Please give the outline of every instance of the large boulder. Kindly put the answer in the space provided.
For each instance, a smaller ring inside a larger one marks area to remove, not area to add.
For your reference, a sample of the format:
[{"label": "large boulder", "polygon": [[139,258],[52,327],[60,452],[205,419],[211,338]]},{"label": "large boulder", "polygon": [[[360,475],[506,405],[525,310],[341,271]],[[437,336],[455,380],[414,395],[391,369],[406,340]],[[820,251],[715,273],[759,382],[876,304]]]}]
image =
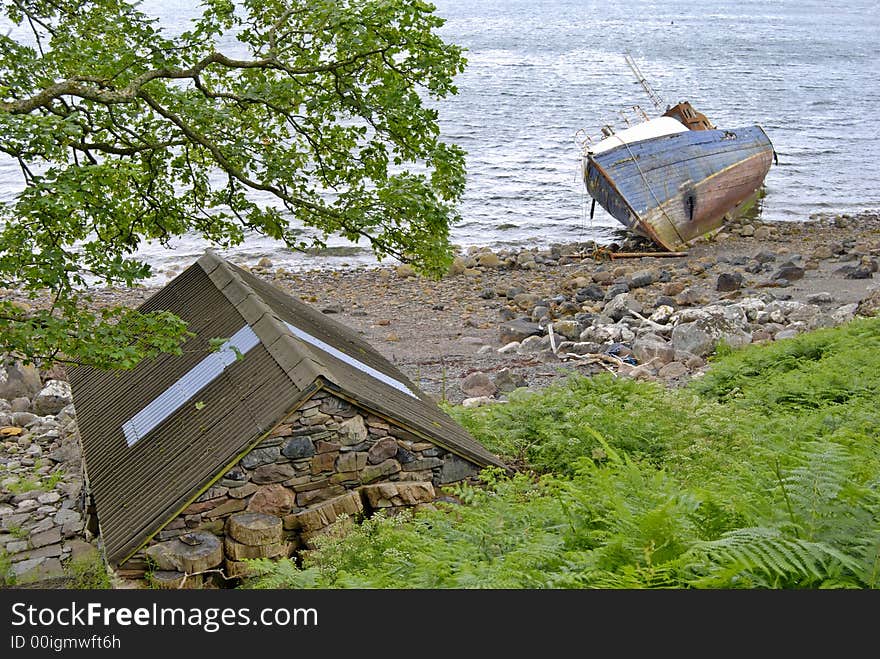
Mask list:
[{"label": "large boulder", "polygon": [[659,368],[670,362],[674,359],[675,350],[671,344],[661,337],[652,333],[648,333],[637,338],[633,341],[632,346],[633,353],[640,364],[652,363],[655,367]]},{"label": "large boulder", "polygon": [[685,352],[703,358],[713,351],[721,340],[734,348],[749,344],[752,339],[751,333],[746,330],[748,321],[744,310],[736,305],[713,305],[700,309],[688,309],[676,315],[674,328],[671,337],[672,346],[675,352]]},{"label": "large boulder", "polygon": [[497,388],[488,375],[481,372],[474,372],[465,377],[460,383],[460,389],[467,397],[490,396],[494,396],[497,392]]},{"label": "large boulder", "polygon": [[19,397],[31,398],[39,392],[42,386],[39,372],[36,367],[24,364],[20,361],[6,357],[0,364],[0,399],[12,400]]},{"label": "large boulder", "polygon": [[867,317],[877,315],[880,310],[880,288],[877,288],[868,293],[858,304],[856,315]]},{"label": "large boulder", "polygon": [[501,344],[506,344],[516,341],[520,342],[530,336],[541,334],[541,329],[538,324],[521,319],[516,319],[503,324],[499,328],[499,337]]},{"label": "large boulder", "polygon": [[35,413],[42,416],[51,415],[58,413],[64,408],[72,403],[72,397],[71,388],[68,382],[57,380],[49,380],[41,390],[33,397],[32,406]]},{"label": "large boulder", "polygon": [[641,314],[642,309],[642,305],[628,293],[619,293],[609,300],[603,309],[603,313],[616,322],[628,315],[631,310]]}]

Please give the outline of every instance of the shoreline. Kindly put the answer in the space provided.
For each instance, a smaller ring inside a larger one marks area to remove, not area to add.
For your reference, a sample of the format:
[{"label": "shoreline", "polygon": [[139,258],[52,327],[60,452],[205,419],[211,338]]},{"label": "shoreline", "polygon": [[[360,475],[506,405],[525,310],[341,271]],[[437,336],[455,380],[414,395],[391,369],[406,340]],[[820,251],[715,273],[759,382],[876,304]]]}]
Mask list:
[{"label": "shoreline", "polygon": [[[474,395],[461,387],[464,379],[478,372],[504,381],[494,394],[495,400],[513,383],[537,388],[565,377],[560,371],[596,372],[606,370],[678,384],[704,367],[706,354],[675,360],[687,366],[687,374],[675,366],[676,377],[659,376],[659,369],[621,369],[620,359],[561,359],[552,350],[547,324],[557,327],[553,342],[593,343],[591,355],[605,355],[610,342],[631,353],[636,336],[643,334],[660,307],[671,307],[668,315],[755,298],[754,304],[787,303],[787,311],[761,323],[745,318],[741,328],[758,342],[837,322],[832,316],[838,309],[863,302],[880,284],[880,211],[855,214],[823,216],[800,222],[763,223],[745,219],[726,224],[720,233],[696,241],[683,257],[671,257],[661,252],[630,258],[612,258],[608,246],[585,243],[558,244],[548,248],[497,250],[472,246],[457,256],[449,274],[438,281],[420,277],[408,265],[361,266],[349,269],[319,269],[291,272],[264,258],[256,264],[238,264],[358,332],[427,393],[442,401],[460,403]],[[161,287],[95,290],[97,304],[139,305]],[[629,312],[609,320],[604,308],[620,293],[641,318]],[[620,252],[656,251],[656,247],[633,237],[613,246]],[[516,322],[540,326],[540,340],[507,331]],[[584,331],[605,325],[613,329],[588,333],[587,341],[579,340]],[[513,339],[527,339],[526,345],[504,348]]]},{"label": "shoreline", "polygon": [[[740,345],[778,340],[880,311],[880,212],[804,223],[767,224],[741,223],[726,227],[725,235],[697,242],[685,257],[653,255],[612,259],[607,251],[584,253],[585,244],[568,244],[545,249],[507,251],[473,248],[458,256],[450,274],[439,280],[420,278],[406,265],[345,271],[327,270],[288,273],[265,262],[249,269],[356,331],[426,393],[441,402],[466,405],[503,404],[509,391],[521,386],[536,390],[564,380],[572,372],[653,380],[665,386],[679,386],[704,372],[718,341]],[[0,496],[0,548],[15,578],[35,580],[44,587],[62,587],[70,581],[63,564],[71,560],[97,566],[96,535],[80,502],[83,480],[76,413],[67,383],[46,381],[65,377],[62,368],[36,373],[35,393],[0,402],[4,438],[0,458],[4,476]],[[139,305],[160,288],[96,290],[95,304]]]}]

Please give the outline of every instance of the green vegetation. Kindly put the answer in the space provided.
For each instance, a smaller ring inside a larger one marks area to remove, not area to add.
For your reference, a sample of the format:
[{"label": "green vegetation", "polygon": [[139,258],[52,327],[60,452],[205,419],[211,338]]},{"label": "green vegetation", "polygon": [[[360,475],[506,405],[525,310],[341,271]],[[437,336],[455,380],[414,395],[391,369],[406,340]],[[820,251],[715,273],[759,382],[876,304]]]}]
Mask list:
[{"label": "green vegetation", "polygon": [[519,391],[504,405],[451,411],[482,443],[526,469],[510,479],[496,470],[483,471],[484,487],[458,487],[464,505],[441,504],[437,511],[369,519],[341,538],[328,537],[317,550],[305,554],[301,569],[290,562],[255,562],[259,573],[245,587],[396,588],[880,588],[880,410],[876,405],[880,374],[880,319],[873,318],[767,345],[726,352],[715,361],[708,373],[680,391],[605,375],[591,379],[573,375],[566,383],[540,392]]},{"label": "green vegetation", "polygon": [[12,562],[8,554],[4,551],[0,549],[0,588],[6,588],[15,585],[15,576],[12,570]]},{"label": "green vegetation", "polygon": [[66,588],[87,590],[96,589],[112,589],[110,574],[100,553],[96,550],[70,560],[65,566]]},{"label": "green vegetation", "polygon": [[94,311],[83,288],[93,285],[133,285],[150,276],[150,267],[135,256],[146,241],[167,245],[177,236],[196,235],[221,248],[238,244],[251,234],[267,235],[293,251],[320,252],[334,234],[369,247],[378,258],[393,256],[435,276],[445,272],[453,256],[448,236],[465,183],[464,150],[441,139],[435,101],[457,92],[452,79],[466,67],[462,48],[442,41],[437,32],[444,22],[429,2],[402,0],[205,0],[183,34],[171,35],[134,0],[57,0],[1,3],[0,18],[7,28],[0,32],[0,151],[18,162],[23,191],[0,205],[0,287],[23,291],[49,305],[0,301],[0,346],[3,351],[45,361],[74,361],[104,368],[130,368],[143,358],[163,352],[179,353],[188,333],[181,319],[163,310],[144,314],[122,307]]},{"label": "green vegetation", "polygon": [[13,494],[21,494],[27,492],[41,492],[50,491],[63,479],[64,475],[62,471],[56,471],[45,477],[40,477],[34,474],[18,477],[17,481],[6,486],[6,489]]}]

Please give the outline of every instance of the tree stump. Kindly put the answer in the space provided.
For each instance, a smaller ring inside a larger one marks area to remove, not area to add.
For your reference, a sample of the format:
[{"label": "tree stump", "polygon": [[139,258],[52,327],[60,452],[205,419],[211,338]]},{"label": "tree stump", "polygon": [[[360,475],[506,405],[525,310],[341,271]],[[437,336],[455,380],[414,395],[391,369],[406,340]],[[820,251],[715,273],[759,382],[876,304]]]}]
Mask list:
[{"label": "tree stump", "polygon": [[227,578],[244,578],[252,575],[251,569],[248,563],[244,561],[235,561],[227,559],[225,562]]},{"label": "tree stump", "polygon": [[189,573],[201,572],[219,565],[223,559],[223,548],[219,538],[212,534],[204,531],[193,531],[177,538],[148,547],[145,552],[147,556],[161,571],[175,571]]},{"label": "tree stump", "polygon": [[244,545],[257,546],[271,545],[281,543],[283,530],[281,518],[269,514],[248,512],[233,514],[228,518],[226,528],[227,536]]},{"label": "tree stump", "polygon": [[269,543],[261,545],[249,545],[241,543],[227,536],[224,542],[225,553],[227,558],[236,561],[240,561],[246,559],[287,557],[290,551],[290,547],[289,543],[283,542]]},{"label": "tree stump", "polygon": [[153,588],[160,589],[200,589],[203,584],[203,580],[202,575],[188,576],[184,573],[177,571],[160,570],[150,574],[149,579],[150,584]]}]

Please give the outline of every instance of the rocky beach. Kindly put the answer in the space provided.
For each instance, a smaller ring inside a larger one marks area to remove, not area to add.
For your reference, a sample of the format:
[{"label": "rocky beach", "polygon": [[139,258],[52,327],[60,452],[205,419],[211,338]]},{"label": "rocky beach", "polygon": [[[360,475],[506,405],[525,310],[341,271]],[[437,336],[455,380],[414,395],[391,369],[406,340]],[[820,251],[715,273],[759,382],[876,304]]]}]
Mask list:
[{"label": "rocky beach", "polygon": [[[694,244],[683,256],[659,253],[642,241],[627,238],[618,244],[566,243],[543,249],[507,251],[472,247],[459,253],[448,275],[438,281],[421,277],[408,265],[289,272],[275,267],[269,259],[239,264],[358,332],[437,401],[468,405],[503,403],[507,393],[518,387],[541,388],[575,373],[606,372],[678,386],[711,368],[711,356],[721,341],[731,347],[781,340],[805,331],[844,323],[857,315],[874,315],[880,307],[880,213],[865,213],[816,217],[804,222],[765,223],[742,221],[726,226],[722,232]],[[5,573],[19,583],[60,577],[68,560],[92,551],[96,539],[89,529],[74,407],[62,368],[46,372],[10,363],[0,378],[0,556]],[[159,289],[95,290],[95,304],[139,305]],[[164,273],[170,278],[190,264]]]}]

